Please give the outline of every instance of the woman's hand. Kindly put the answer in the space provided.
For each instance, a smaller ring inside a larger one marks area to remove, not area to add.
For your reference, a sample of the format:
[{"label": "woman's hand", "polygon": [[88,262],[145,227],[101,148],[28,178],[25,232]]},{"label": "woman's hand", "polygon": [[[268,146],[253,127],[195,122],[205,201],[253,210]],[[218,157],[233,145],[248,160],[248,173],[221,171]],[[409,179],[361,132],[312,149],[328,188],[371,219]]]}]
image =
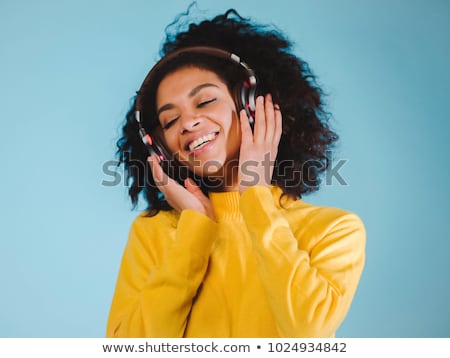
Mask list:
[{"label": "woman's hand", "polygon": [[274,105],[270,93],[265,96],[259,96],[256,100],[255,120],[253,133],[247,116],[245,110],[240,111],[240,118],[242,138],[241,143],[239,161],[239,190],[241,194],[248,188],[255,185],[259,185],[270,186],[282,131],[282,116],[278,105]]},{"label": "woman's hand", "polygon": [[200,188],[195,184],[193,180],[189,178],[184,181],[185,188],[179,184],[165,173],[159,163],[159,159],[154,155],[148,157],[148,161],[150,166],[155,183],[166,198],[168,204],[178,212],[189,209],[199,212],[215,220],[214,211],[211,203],[208,197],[204,195]]}]

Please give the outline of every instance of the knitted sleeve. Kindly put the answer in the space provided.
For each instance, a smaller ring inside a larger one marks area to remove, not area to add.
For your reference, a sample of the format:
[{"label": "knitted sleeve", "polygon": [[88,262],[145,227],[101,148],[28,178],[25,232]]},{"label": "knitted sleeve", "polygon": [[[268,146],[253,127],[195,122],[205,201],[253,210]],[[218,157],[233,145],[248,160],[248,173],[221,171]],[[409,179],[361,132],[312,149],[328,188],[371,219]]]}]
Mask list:
[{"label": "knitted sleeve", "polygon": [[[178,223],[172,224],[164,221],[164,215],[159,219],[160,214],[152,218],[138,217],[132,225],[122,260],[107,326],[107,337],[182,337],[187,323],[193,299],[196,294],[205,274],[214,237],[213,232],[216,224],[204,215],[191,210],[186,210],[181,213]],[[143,225],[143,221],[155,219],[152,225]],[[169,245],[163,241],[171,240]],[[149,226],[155,229],[149,230]]]},{"label": "knitted sleeve", "polygon": [[363,223],[355,214],[339,209],[322,207],[308,219],[303,218],[301,222],[295,224],[299,227],[294,233],[282,210],[277,208],[269,189],[262,186],[255,186],[245,191],[241,198],[241,211],[250,234],[257,263],[257,269],[275,319],[280,337],[331,337],[347,314],[363,269],[365,257],[365,231]]}]

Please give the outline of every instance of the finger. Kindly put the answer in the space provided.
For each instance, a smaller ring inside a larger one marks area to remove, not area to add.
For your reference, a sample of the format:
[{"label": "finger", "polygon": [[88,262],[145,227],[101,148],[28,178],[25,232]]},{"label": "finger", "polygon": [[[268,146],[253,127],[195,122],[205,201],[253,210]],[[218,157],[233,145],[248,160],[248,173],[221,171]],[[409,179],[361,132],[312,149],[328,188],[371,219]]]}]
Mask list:
[{"label": "finger", "polygon": [[275,125],[273,141],[274,146],[278,147],[281,138],[282,132],[282,114],[279,105],[275,104],[274,106],[275,112],[275,120],[274,118]]},{"label": "finger", "polygon": [[201,196],[204,196],[203,192],[201,190],[197,184],[190,178],[188,178],[184,180],[185,187],[188,191],[196,196],[200,195],[201,193]]},{"label": "finger", "polygon": [[184,182],[186,190],[190,192],[192,194],[204,204],[209,201],[209,198],[204,194],[200,188],[191,178],[187,178]]},{"label": "finger", "polygon": [[249,120],[245,110],[241,110],[240,112],[240,116],[241,136],[241,147],[244,146],[244,147],[253,143],[253,135]]},{"label": "finger", "polygon": [[261,143],[264,141],[266,129],[265,117],[264,106],[264,97],[262,96],[258,96],[256,100],[255,116],[254,133],[254,142],[257,143]]},{"label": "finger", "polygon": [[156,155],[152,155],[147,158],[152,174],[155,183],[158,187],[158,188],[161,192],[165,193],[167,190],[168,185],[170,185],[177,182],[174,181],[174,180],[167,176],[167,175],[163,170]]},{"label": "finger", "polygon": [[159,186],[159,182],[160,184],[162,182],[164,173],[160,165],[159,164],[158,160],[155,155],[152,155],[147,158],[150,167],[155,184]]},{"label": "finger", "polygon": [[207,215],[214,220],[215,220],[215,218],[211,203],[208,197],[204,194],[200,188],[191,178],[187,178],[184,182],[186,190],[193,195],[198,199],[205,210]]},{"label": "finger", "polygon": [[266,129],[265,140],[271,143],[274,137],[275,123],[275,112],[271,94],[267,94],[265,98],[265,117]]}]

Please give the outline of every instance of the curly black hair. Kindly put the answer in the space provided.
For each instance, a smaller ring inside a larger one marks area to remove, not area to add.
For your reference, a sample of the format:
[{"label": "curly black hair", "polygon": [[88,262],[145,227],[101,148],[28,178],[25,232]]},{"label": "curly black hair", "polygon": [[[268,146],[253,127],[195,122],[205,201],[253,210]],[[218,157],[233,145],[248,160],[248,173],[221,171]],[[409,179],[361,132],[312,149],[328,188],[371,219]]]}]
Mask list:
[{"label": "curly black hair", "polygon": [[[315,191],[320,187],[320,176],[329,167],[331,148],[339,137],[328,126],[330,114],[324,110],[324,95],[307,63],[292,53],[292,44],[281,31],[270,26],[257,24],[241,16],[235,9],[231,9],[209,20],[189,24],[187,30],[179,30],[183,25],[182,17],[189,17],[189,11],[178,18],[166,28],[166,38],[160,50],[161,57],[183,48],[194,46],[207,46],[219,48],[239,55],[255,72],[258,79],[258,94],[271,93],[274,102],[280,106],[283,117],[283,131],[279,146],[272,183],[280,187],[285,195],[295,198],[301,198],[303,194]],[[147,208],[149,215],[154,215],[161,210],[171,209],[155,185],[153,179],[146,163],[148,152],[141,140],[134,114],[136,109],[135,97],[122,128],[122,136],[117,142],[119,165],[123,163],[127,177],[130,198],[135,208],[141,192],[148,204]],[[225,64],[218,60],[191,60],[196,67],[213,70],[231,89],[235,82],[243,80],[236,74],[236,65]],[[155,107],[155,92],[161,77],[184,65],[179,63],[168,68],[150,88],[142,89],[139,95],[145,96],[146,115],[142,121],[145,127],[150,129],[158,124]],[[170,31],[171,27],[177,30]]]}]

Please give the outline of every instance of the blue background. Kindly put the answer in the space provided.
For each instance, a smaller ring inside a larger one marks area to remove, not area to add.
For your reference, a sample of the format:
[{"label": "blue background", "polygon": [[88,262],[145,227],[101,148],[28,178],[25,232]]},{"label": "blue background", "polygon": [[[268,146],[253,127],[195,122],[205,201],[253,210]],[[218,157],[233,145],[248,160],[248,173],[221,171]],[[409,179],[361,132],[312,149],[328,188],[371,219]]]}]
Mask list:
[{"label": "blue background", "polygon": [[[131,221],[138,213],[131,211],[123,181],[113,188],[101,184],[112,179],[102,171],[103,163],[113,159],[119,128],[132,96],[157,58],[165,26],[188,7],[189,1],[100,0],[55,1],[0,0],[0,147],[2,160],[0,181],[0,337],[103,337],[120,261]],[[341,337],[450,337],[450,270],[449,189],[450,71],[450,3],[446,1],[372,1],[342,0],[297,1],[279,0],[272,2],[198,0],[199,13],[209,17],[232,7],[259,22],[275,24],[295,42],[295,52],[308,61],[327,92],[329,107],[334,116],[331,124],[342,137],[335,156],[347,162],[339,172],[348,184],[341,185],[335,180],[304,200],[317,204],[341,207],[355,212],[365,221],[368,237],[366,267],[352,307],[337,335]]]}]

